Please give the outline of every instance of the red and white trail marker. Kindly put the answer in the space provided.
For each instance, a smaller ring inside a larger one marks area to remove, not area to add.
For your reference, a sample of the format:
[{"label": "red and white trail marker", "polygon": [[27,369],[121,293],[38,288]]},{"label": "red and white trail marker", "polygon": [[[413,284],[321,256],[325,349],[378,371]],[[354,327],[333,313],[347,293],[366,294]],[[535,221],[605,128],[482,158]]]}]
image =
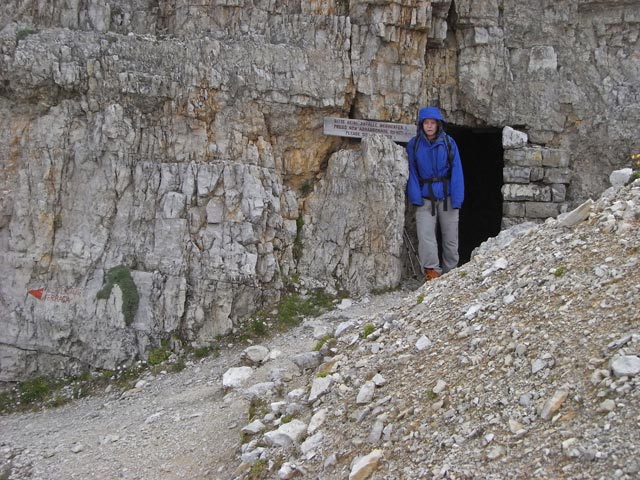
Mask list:
[{"label": "red and white trail marker", "polygon": [[45,290],[44,288],[40,288],[38,289],[30,290],[27,292],[30,296],[31,295],[39,300],[41,300]]}]

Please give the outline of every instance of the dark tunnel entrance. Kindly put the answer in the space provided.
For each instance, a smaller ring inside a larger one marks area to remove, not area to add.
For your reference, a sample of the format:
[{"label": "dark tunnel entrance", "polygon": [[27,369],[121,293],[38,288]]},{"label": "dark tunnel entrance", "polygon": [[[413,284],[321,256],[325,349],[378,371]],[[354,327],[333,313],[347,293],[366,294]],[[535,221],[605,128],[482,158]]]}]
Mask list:
[{"label": "dark tunnel entrance", "polygon": [[[501,128],[473,128],[451,125],[447,125],[447,131],[456,142],[460,152],[465,180],[465,199],[460,213],[459,230],[459,265],[469,262],[472,251],[484,241],[497,235],[501,231],[502,214],[503,154]],[[406,227],[413,245],[409,247],[417,250],[417,241],[415,225],[415,207],[407,205]],[[415,277],[416,266],[407,263],[406,273]]]},{"label": "dark tunnel entrance", "polygon": [[495,236],[500,232],[502,219],[502,197],[501,190],[503,182],[503,154],[501,129],[495,128],[472,128],[449,125],[446,130],[455,140],[458,145],[462,162],[465,181],[465,199],[460,213],[459,232],[459,246],[460,264],[469,262],[472,250],[489,238]]}]

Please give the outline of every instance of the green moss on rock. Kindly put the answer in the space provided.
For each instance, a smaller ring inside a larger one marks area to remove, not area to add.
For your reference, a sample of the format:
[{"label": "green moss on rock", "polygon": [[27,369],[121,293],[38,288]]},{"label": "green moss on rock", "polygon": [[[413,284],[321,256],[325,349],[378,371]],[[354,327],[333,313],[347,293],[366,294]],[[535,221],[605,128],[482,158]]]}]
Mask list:
[{"label": "green moss on rock", "polygon": [[128,267],[121,265],[111,269],[106,273],[103,288],[97,294],[97,299],[108,299],[111,293],[113,286],[117,284],[122,292],[122,311],[127,327],[132,324],[138,309],[139,301],[139,294]]}]

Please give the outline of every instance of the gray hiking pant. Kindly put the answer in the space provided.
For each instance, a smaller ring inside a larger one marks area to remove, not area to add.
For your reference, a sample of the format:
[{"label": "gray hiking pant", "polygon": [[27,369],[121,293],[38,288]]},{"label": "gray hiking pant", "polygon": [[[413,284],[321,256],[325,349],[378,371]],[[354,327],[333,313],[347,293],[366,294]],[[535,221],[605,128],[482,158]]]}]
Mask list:
[{"label": "gray hiking pant", "polygon": [[[449,198],[448,210],[444,211],[444,201],[436,201],[436,215],[432,215],[432,208],[431,201],[425,197],[423,206],[417,207],[416,214],[416,221],[418,241],[418,250],[421,266],[425,269],[435,269],[441,273],[445,273],[456,267],[459,261],[458,246],[458,234],[459,210],[451,207]],[[438,222],[440,227],[442,242],[442,266],[440,263],[438,254],[437,231]]]}]

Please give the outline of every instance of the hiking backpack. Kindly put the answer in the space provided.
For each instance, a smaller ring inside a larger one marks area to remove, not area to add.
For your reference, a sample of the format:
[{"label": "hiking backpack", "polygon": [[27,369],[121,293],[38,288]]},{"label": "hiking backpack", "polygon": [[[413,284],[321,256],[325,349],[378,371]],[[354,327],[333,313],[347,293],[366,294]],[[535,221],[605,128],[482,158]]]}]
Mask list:
[{"label": "hiking backpack", "polygon": [[[430,199],[432,208],[432,216],[435,216],[435,211],[436,199],[433,190],[432,184],[435,182],[443,182],[444,198],[444,211],[448,210],[447,202],[449,182],[451,177],[451,172],[453,161],[453,151],[450,144],[449,135],[445,132],[443,132],[446,147],[448,152],[447,159],[448,172],[446,176],[429,178],[427,179],[419,178],[419,181],[421,189],[425,184],[429,184],[429,197],[423,197]],[[419,135],[416,135],[414,143],[414,161],[416,164],[416,173],[418,173],[417,162],[417,149],[419,141]]]}]

